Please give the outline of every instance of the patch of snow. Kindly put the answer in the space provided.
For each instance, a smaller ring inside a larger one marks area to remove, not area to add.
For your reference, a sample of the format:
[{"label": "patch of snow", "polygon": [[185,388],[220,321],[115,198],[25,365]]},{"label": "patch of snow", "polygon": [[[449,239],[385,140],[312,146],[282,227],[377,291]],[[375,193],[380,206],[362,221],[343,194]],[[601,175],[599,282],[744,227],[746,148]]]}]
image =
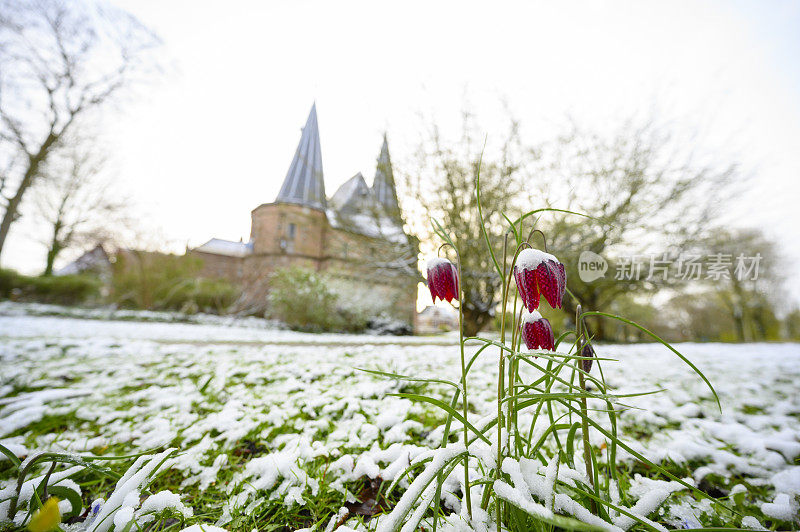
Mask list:
[{"label": "patch of snow", "polygon": [[542,315],[536,310],[530,311],[525,308],[521,319],[521,323],[525,324],[534,322],[542,319]]},{"label": "patch of snow", "polygon": [[760,508],[766,516],[789,522],[796,521],[800,522],[800,508],[796,500],[786,493],[778,493],[772,503],[763,503]]},{"label": "patch of snow", "polygon": [[553,255],[537,249],[525,248],[518,254],[515,267],[521,270],[535,270],[543,261],[552,261],[556,263],[559,263],[558,259]]},{"label": "patch of snow", "polygon": [[182,529],[180,532],[229,532],[225,529],[214,525],[206,524],[195,524],[188,527]]},{"label": "patch of snow", "polygon": [[129,495],[135,494],[137,499],[139,491],[158,471],[167,457],[173,453],[174,449],[167,449],[161,453],[151,456],[146,455],[138,457],[134,463],[119,480],[114,491],[103,505],[96,518],[97,526],[93,528],[93,532],[107,532],[116,522],[116,514],[121,510],[126,512],[123,516],[127,515],[128,507],[132,515],[133,509],[126,504],[138,504],[138,500],[132,500]]},{"label": "patch of snow", "polygon": [[800,466],[794,466],[785,469],[773,475],[770,479],[770,481],[774,487],[776,492],[781,493],[785,493],[791,495],[800,495]]},{"label": "patch of snow", "polygon": [[[415,504],[420,500],[424,492],[429,486],[434,477],[440,472],[447,463],[467,451],[462,444],[453,444],[433,452],[431,461],[415,479],[404,493],[389,515],[383,517],[376,528],[376,532],[390,532],[396,530],[401,522],[402,524]],[[423,503],[426,509],[428,507]]]},{"label": "patch of snow", "polygon": [[758,519],[753,516],[744,516],[741,521],[741,527],[753,530],[763,531],[767,530],[758,520]]}]

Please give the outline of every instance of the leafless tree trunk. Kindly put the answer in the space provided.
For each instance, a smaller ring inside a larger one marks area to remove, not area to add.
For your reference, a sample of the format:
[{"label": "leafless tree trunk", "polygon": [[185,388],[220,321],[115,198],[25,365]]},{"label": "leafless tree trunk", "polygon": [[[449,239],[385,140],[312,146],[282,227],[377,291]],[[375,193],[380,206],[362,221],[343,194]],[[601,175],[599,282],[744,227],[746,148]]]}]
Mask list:
[{"label": "leafless tree trunk", "polygon": [[116,230],[126,225],[129,201],[114,189],[112,181],[102,175],[104,159],[91,151],[92,142],[71,139],[69,144],[77,146],[67,151],[61,152],[46,165],[42,172],[43,179],[38,189],[34,191],[36,213],[49,228],[48,235],[44,243],[48,248],[44,275],[52,275],[54,262],[62,251],[78,245],[90,247],[111,240]]},{"label": "leafless tree trunk", "polygon": [[78,120],[108,103],[155,65],[148,53],[158,45],[158,39],[131,15],[117,10],[91,6],[87,3],[55,0],[0,0],[0,200],[5,204],[0,229],[0,255],[12,224],[20,217],[20,207],[27,192],[42,175],[43,166],[61,145]]}]

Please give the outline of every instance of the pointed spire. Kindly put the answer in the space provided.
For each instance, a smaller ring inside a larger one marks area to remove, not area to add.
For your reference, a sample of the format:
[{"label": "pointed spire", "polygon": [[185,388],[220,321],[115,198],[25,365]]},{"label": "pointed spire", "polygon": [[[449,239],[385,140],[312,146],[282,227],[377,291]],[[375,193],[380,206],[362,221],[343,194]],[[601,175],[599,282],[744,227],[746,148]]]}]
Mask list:
[{"label": "pointed spire", "polygon": [[294,203],[324,210],[327,206],[326,201],[316,107],[314,103],[309,114],[307,121],[302,130],[302,135],[295,154],[283,184],[277,197],[276,202]]},{"label": "pointed spire", "polygon": [[379,157],[372,189],[376,198],[388,213],[392,215],[399,215],[399,207],[390,157],[389,152],[386,134],[384,135],[383,143]]}]

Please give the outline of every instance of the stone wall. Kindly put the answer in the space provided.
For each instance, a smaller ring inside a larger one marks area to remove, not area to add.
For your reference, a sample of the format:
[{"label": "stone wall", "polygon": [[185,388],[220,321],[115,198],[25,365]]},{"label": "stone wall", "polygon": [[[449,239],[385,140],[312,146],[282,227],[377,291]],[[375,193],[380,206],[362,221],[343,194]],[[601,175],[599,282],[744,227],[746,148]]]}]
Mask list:
[{"label": "stone wall", "polygon": [[322,266],[323,270],[350,285],[353,293],[371,302],[380,300],[390,315],[412,324],[416,310],[417,279],[400,272],[380,267],[382,263],[389,262],[408,252],[400,245],[384,240],[372,238],[356,233],[332,227],[328,232],[326,247],[327,254]]},{"label": "stone wall", "polygon": [[269,289],[269,276],[279,268],[299,267],[327,273],[333,278],[338,291],[350,298],[361,299],[368,308],[379,307],[396,318],[412,324],[414,320],[418,279],[396,272],[382,270],[375,265],[398,255],[397,244],[332,227],[323,211],[303,206],[283,203],[262,204],[252,211],[251,237],[253,244],[253,253],[243,258],[218,255],[194,251],[190,252],[204,260],[203,274],[210,277],[222,277],[241,284],[245,292],[238,310],[260,312],[266,305],[266,299]]},{"label": "stone wall", "polygon": [[328,225],[327,217],[324,212],[304,206],[280,203],[262,204],[252,211],[251,239],[254,245],[253,251],[255,255],[266,254],[287,254],[298,255],[318,259],[323,258],[325,235]]},{"label": "stone wall", "polygon": [[244,275],[244,258],[203,252],[195,250],[191,250],[189,255],[199,258],[203,261],[201,276],[208,278],[222,278],[237,283],[241,282]]}]

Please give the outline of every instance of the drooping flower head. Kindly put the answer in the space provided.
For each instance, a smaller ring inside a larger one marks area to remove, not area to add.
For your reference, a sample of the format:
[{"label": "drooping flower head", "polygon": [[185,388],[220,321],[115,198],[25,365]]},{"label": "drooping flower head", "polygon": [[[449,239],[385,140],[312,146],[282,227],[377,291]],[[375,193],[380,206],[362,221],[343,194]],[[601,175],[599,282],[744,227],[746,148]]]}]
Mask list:
[{"label": "drooping flower head", "polygon": [[458,300],[459,296],[459,282],[457,269],[453,263],[446,259],[437,257],[427,261],[427,282],[433,301],[436,302],[437,298],[450,302],[454,299]]},{"label": "drooping flower head", "polygon": [[528,350],[541,349],[553,351],[555,350],[553,330],[549,321],[540,315],[539,311],[524,311],[521,321],[521,334]]},{"label": "drooping flower head", "polygon": [[518,256],[514,268],[514,274],[518,290],[525,306],[528,310],[533,311],[539,307],[540,295],[543,295],[552,308],[561,308],[563,296],[566,288],[566,275],[564,267],[555,256],[540,250],[527,248],[521,251]]}]

